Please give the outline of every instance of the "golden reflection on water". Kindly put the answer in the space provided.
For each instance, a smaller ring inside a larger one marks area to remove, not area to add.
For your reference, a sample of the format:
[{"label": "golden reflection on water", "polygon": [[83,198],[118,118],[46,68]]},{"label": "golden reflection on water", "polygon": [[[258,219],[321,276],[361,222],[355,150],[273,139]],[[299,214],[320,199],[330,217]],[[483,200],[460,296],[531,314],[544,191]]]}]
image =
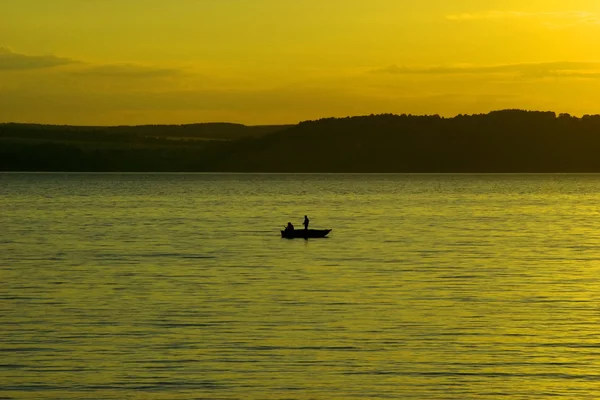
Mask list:
[{"label": "golden reflection on water", "polygon": [[[9,175],[0,177],[3,189],[0,270],[0,396],[17,399],[190,399],[313,399],[317,398],[480,399],[596,399],[600,390],[600,315],[600,276],[597,199],[600,192],[600,176],[209,175]],[[299,221],[308,212],[315,227],[334,228],[330,238],[321,240],[281,240],[277,230],[289,220]]]}]

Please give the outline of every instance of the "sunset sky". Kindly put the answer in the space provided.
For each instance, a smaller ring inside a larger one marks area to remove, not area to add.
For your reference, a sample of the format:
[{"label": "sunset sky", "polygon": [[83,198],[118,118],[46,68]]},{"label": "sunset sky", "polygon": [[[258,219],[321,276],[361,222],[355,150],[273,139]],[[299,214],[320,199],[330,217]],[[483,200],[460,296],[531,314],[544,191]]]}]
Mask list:
[{"label": "sunset sky", "polygon": [[386,113],[438,114],[448,116],[477,113],[506,108],[517,108],[566,112],[576,115],[600,114],[600,0],[454,0],[171,0],[0,0],[0,122],[28,122],[99,125],[227,121],[254,124],[294,123],[323,117]]}]

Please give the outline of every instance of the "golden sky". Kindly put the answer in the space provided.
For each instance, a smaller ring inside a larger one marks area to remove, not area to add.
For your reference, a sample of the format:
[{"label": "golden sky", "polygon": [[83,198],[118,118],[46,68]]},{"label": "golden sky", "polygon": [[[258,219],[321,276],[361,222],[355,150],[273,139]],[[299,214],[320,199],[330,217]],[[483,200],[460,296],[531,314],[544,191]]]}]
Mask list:
[{"label": "golden sky", "polygon": [[600,1],[596,0],[420,0],[0,0],[0,121],[103,125],[225,121],[249,124],[293,123],[322,117],[385,113],[439,114],[447,116],[485,112],[496,109],[515,108],[568,112],[575,115],[600,114]]}]

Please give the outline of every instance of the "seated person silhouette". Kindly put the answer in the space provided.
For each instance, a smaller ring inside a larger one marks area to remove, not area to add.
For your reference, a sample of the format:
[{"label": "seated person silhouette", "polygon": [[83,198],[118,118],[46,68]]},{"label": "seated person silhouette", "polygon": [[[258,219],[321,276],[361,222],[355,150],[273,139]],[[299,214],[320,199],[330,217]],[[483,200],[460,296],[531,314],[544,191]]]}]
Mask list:
[{"label": "seated person silhouette", "polygon": [[294,227],[291,222],[288,222],[287,226],[285,228],[286,231],[293,231],[294,229]]}]

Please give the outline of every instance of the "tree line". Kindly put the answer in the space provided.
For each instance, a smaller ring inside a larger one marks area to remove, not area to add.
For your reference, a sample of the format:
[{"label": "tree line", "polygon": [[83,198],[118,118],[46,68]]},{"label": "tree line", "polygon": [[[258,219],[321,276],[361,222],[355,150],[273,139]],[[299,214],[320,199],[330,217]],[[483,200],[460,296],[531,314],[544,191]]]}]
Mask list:
[{"label": "tree line", "polygon": [[[114,133],[122,140],[138,144],[125,147],[95,146],[85,146],[74,140],[53,141],[37,138],[35,143],[24,140],[25,136],[6,135],[0,124],[0,170],[80,171],[172,171],[283,172],[516,172],[600,172],[600,115],[586,115],[580,118],[552,112],[501,110],[485,114],[463,115],[447,118],[436,115],[419,116],[386,114],[340,118],[329,118],[302,122],[296,125],[264,127],[260,134],[249,134],[250,129],[236,137],[224,138],[213,132],[207,141],[173,140],[164,136],[136,134],[145,139],[131,140],[131,133]],[[72,134],[78,135],[82,130],[73,129]],[[140,132],[149,132],[140,127]]]}]

